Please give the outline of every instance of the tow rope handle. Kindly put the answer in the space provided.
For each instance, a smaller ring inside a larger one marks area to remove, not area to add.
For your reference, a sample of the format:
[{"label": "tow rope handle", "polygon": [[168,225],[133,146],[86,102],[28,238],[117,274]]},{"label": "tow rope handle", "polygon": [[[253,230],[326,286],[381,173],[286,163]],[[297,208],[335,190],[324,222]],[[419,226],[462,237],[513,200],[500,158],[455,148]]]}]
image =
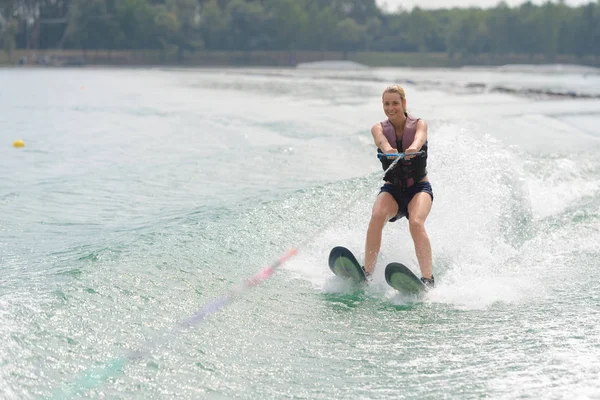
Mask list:
[{"label": "tow rope handle", "polygon": [[413,155],[416,156],[422,156],[426,153],[424,151],[420,151],[418,152],[409,154],[403,153],[378,153],[377,156],[379,159],[383,157],[390,158],[395,157],[400,159],[404,159],[407,156]]}]

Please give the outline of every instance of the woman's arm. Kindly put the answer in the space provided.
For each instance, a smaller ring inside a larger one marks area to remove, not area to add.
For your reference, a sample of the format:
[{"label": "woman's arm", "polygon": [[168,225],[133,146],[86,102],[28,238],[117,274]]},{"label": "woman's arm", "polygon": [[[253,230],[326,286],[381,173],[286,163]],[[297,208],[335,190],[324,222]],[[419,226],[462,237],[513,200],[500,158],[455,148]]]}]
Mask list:
[{"label": "woman's arm", "polygon": [[419,120],[417,123],[415,136],[413,141],[411,145],[406,149],[405,153],[408,154],[418,152],[427,141],[428,127],[424,120]]},{"label": "woman's arm", "polygon": [[383,128],[380,123],[378,123],[372,127],[371,132],[376,146],[384,153],[395,153],[398,151],[392,147],[389,143],[383,132]]}]

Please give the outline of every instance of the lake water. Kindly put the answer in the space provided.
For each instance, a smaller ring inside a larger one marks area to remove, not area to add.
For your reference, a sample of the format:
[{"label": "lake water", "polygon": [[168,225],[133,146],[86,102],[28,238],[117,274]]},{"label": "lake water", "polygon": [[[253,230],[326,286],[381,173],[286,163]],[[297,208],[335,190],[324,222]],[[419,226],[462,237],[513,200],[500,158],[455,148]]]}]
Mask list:
[{"label": "lake water", "polygon": [[[0,80],[0,399],[70,398],[145,399],[429,399],[600,398],[600,73],[579,67],[516,67],[509,68],[326,70],[278,69],[2,69]],[[419,301],[401,297],[386,285],[382,272],[387,262],[399,261],[418,271],[406,220],[387,225],[373,285],[360,291],[333,277],[326,263],[330,248],[345,245],[362,261],[366,228],[382,174],[369,128],[384,118],[380,96],[385,87],[396,82],[406,87],[409,111],[429,123],[429,175],[436,198],[427,225],[432,244],[437,288]],[[291,247],[299,253],[256,289],[236,292],[242,282],[279,258]],[[180,323],[204,309],[207,317],[185,330]],[[234,293],[235,302],[221,309],[211,302]],[[11,147],[18,138],[26,143],[22,149]]]}]

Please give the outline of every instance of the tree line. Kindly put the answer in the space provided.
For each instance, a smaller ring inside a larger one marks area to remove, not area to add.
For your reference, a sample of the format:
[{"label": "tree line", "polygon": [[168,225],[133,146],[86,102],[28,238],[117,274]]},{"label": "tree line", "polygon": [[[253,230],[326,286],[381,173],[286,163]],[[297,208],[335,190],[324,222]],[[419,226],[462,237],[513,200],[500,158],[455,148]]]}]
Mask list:
[{"label": "tree line", "polygon": [[386,13],[372,0],[0,0],[0,41],[5,51],[10,52],[15,49],[55,49],[116,50],[155,49],[176,51],[227,50],[245,51],[262,50],[295,51],[299,50],[405,52],[444,52],[450,55],[505,54],[542,54],[550,59],[559,54],[600,56],[600,0],[577,7],[569,7],[561,0],[538,5],[527,2],[517,7],[510,7],[502,1],[494,8],[460,8],[429,10],[417,8]]}]

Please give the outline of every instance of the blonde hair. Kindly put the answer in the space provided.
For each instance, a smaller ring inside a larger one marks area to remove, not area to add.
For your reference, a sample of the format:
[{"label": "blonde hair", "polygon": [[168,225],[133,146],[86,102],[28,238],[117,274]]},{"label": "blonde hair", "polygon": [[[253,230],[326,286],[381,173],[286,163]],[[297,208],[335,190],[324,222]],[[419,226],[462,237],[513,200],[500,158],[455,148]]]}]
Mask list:
[{"label": "blonde hair", "polygon": [[383,98],[383,94],[388,93],[395,93],[399,94],[402,101],[405,101],[406,99],[405,91],[404,90],[401,86],[397,85],[391,85],[386,88],[383,93],[382,96]]},{"label": "blonde hair", "polygon": [[[385,93],[395,93],[399,95],[403,104],[404,107],[405,103],[406,99],[405,91],[402,86],[396,85],[392,85],[387,87],[384,91],[382,95],[382,100]],[[406,115],[408,115],[408,111],[405,107],[404,111]]]}]

